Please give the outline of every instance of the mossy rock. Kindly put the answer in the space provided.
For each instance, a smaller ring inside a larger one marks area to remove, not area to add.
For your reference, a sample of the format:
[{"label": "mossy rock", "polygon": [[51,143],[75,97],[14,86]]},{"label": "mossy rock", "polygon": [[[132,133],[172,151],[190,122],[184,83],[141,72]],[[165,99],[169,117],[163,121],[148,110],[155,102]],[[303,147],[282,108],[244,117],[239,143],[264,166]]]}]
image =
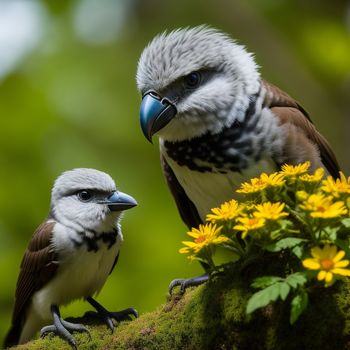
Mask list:
[{"label": "mossy rock", "polygon": [[[163,305],[153,312],[142,315],[137,320],[120,323],[112,335],[104,325],[94,325],[91,320],[85,318],[73,320],[88,325],[91,332],[91,341],[86,334],[75,334],[80,349],[148,349],[152,350],[183,349],[203,350],[208,349],[260,349],[307,350],[350,349],[350,284],[341,281],[329,288],[315,288],[310,295],[308,308],[294,325],[289,325],[289,306],[280,302],[270,305],[248,317],[245,313],[246,302],[252,293],[246,278],[242,278],[242,273],[238,274],[234,269],[202,286],[188,290],[184,295],[174,295]],[[47,338],[34,341],[18,347],[16,349],[71,349],[60,338],[48,336]]]}]

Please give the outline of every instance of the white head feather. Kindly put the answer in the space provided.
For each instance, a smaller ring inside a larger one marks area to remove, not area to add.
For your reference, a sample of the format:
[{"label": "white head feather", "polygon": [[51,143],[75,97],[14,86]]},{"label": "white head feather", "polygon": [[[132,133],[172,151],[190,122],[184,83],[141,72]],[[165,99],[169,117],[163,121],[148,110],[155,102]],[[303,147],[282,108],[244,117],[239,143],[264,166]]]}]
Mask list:
[{"label": "white head feather", "polygon": [[[176,101],[178,115],[163,129],[157,133],[166,140],[179,140],[186,139],[201,135],[208,131],[215,133],[219,132],[223,127],[231,125],[235,119],[240,119],[249,103],[249,97],[258,92],[260,84],[260,75],[252,54],[248,53],[244,47],[238,44],[227,35],[215,29],[204,26],[180,29],[167,33],[163,33],[155,37],[144,50],[139,61],[137,73],[137,82],[138,88],[142,94],[149,90],[154,90],[163,96],[165,95]],[[175,91],[181,78],[195,71],[208,72],[208,80],[191,93],[177,96]]]},{"label": "white head feather", "polygon": [[113,180],[108,174],[94,169],[84,168],[78,168],[65,172],[57,178],[52,189],[51,204],[51,212],[56,219],[63,224],[79,230],[85,228],[99,232],[110,230],[119,222],[120,212],[114,212],[109,210],[108,206],[97,203],[98,198],[85,203],[79,199],[77,192],[84,190],[91,190],[97,195],[105,198],[116,190],[116,186]]}]

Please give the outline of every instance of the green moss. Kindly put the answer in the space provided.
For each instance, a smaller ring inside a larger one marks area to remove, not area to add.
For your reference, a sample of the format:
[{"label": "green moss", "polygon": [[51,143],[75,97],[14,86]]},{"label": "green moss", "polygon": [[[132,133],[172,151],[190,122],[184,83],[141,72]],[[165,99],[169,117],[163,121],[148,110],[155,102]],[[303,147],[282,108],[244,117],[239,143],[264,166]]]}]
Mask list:
[{"label": "green moss", "polygon": [[[226,274],[205,285],[189,290],[183,295],[174,295],[163,305],[153,312],[145,314],[136,320],[119,324],[114,333],[110,334],[104,325],[94,325],[90,319],[76,319],[75,322],[82,322],[89,325],[91,332],[91,341],[86,334],[75,334],[80,349],[150,349],[154,350],[161,349],[280,349],[286,350],[303,349],[313,350],[342,349],[350,348],[350,284],[339,282],[331,288],[318,288],[313,290],[310,295],[310,303],[307,310],[292,327],[289,323],[289,310],[288,305],[277,303],[269,306],[247,317],[245,311],[246,302],[250,295],[249,289],[242,276],[247,277],[247,272],[228,271]],[[18,349],[70,349],[70,347],[57,337],[48,337],[18,347]]]}]

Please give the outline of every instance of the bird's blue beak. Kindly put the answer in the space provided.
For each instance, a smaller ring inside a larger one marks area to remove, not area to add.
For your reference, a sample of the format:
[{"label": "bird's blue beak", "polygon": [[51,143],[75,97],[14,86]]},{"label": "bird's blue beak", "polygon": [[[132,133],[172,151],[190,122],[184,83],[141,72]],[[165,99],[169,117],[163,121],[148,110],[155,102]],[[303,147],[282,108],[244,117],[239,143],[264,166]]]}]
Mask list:
[{"label": "bird's blue beak", "polygon": [[111,211],[123,211],[134,207],[138,204],[137,203],[135,199],[129,195],[122,192],[116,191],[115,191],[108,197],[106,201],[102,201],[98,203],[103,204],[107,204],[108,206]]},{"label": "bird's blue beak", "polygon": [[177,113],[177,110],[174,104],[165,98],[161,98],[158,94],[153,91],[150,91],[144,95],[142,101],[140,109],[140,121],[142,130],[144,134],[148,141],[152,142],[152,136],[158,131],[165,127]]}]

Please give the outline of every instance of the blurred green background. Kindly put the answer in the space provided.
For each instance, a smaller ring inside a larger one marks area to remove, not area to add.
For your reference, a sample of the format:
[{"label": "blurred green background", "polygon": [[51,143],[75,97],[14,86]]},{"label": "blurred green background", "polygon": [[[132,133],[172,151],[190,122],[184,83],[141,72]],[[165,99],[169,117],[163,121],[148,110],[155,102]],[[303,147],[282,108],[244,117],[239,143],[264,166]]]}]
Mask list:
[{"label": "blurred green background", "polygon": [[[348,155],[350,147],[350,3],[342,0],[264,0],[205,0],[68,0],[64,1],[22,0],[0,0],[0,270],[0,339],[1,343],[9,325],[15,287],[20,261],[31,234],[48,213],[51,188],[54,180],[62,171],[76,167],[93,167],[107,172],[115,179],[120,189],[134,196],[140,202],[138,207],[126,213],[123,223],[124,243],[118,265],[97,299],[109,309],[116,310],[132,306],[144,314],[164,302],[170,280],[176,277],[194,276],[202,271],[196,262],[191,264],[178,251],[187,229],[182,223],[161,174],[157,145],[151,146],[142,135],[139,125],[138,114],[140,99],[135,86],[135,75],[138,58],[143,48],[154,35],[166,29],[206,23],[226,31],[256,54],[263,76],[291,94],[308,110],[318,128],[330,141],[345,172],[350,175],[350,159]],[[91,308],[86,303],[76,302],[61,310],[64,316],[77,316]]]}]

